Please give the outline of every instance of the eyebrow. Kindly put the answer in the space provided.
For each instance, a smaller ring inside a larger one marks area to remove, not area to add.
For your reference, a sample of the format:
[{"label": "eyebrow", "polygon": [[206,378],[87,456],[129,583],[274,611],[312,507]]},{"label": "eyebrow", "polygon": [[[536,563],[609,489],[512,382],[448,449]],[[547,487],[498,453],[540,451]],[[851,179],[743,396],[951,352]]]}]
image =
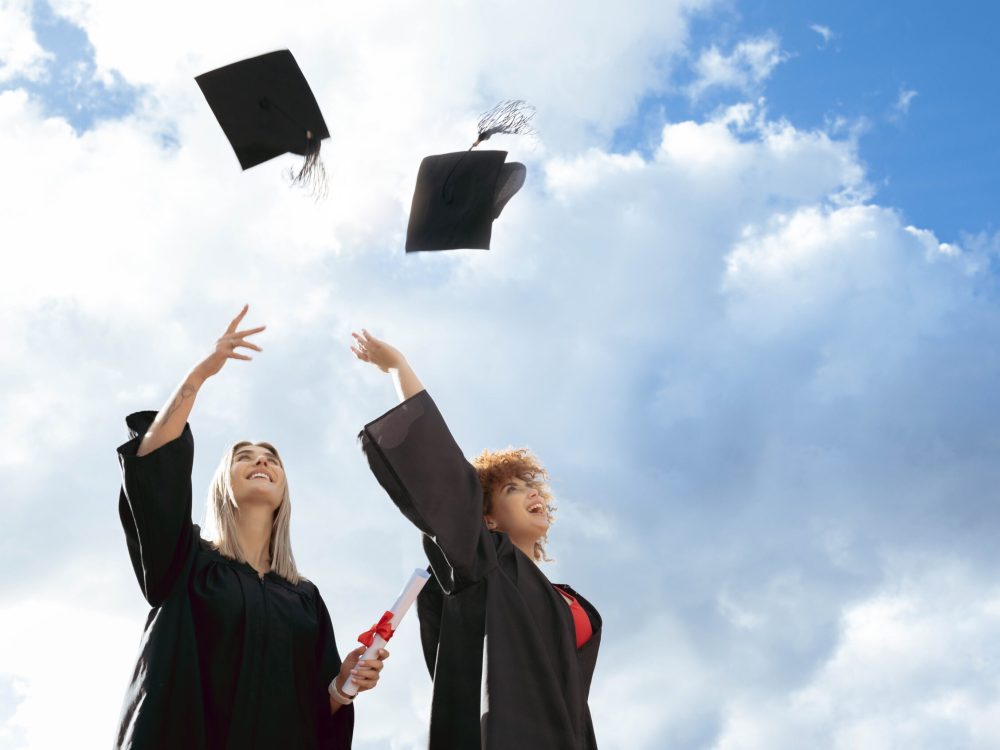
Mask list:
[{"label": "eyebrow", "polygon": [[[253,455],[253,451],[248,448],[242,448],[236,451],[233,458],[237,458],[243,455]],[[263,454],[267,457],[272,458],[277,461],[280,466],[281,462],[277,455],[269,451],[265,450]]]}]

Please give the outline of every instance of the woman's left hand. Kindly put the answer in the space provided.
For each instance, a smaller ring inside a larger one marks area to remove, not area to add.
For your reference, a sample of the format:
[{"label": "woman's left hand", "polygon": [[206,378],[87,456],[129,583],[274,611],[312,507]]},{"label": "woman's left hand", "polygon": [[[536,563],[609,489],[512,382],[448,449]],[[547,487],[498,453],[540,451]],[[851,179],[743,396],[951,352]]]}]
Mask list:
[{"label": "woman's left hand", "polygon": [[363,660],[359,660],[367,647],[361,646],[348,653],[342,665],[338,680],[341,691],[348,679],[352,679],[357,686],[359,693],[373,688],[377,685],[384,662],[389,656],[389,652],[385,649],[379,649],[378,658]]}]

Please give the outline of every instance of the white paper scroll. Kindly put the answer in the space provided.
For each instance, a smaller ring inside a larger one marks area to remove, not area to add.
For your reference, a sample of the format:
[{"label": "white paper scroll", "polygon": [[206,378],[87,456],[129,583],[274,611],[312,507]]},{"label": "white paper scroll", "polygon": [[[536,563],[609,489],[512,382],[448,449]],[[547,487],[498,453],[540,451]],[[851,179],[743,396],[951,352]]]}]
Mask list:
[{"label": "white paper scroll", "polygon": [[[400,622],[413,604],[422,589],[429,579],[430,573],[422,569],[416,569],[393,605],[388,611],[393,614],[390,622],[393,632],[397,629]],[[377,658],[378,651],[386,646],[386,640],[376,633],[371,646],[367,648],[359,660]],[[355,696],[359,690],[352,677],[346,681],[342,692],[348,696]]]}]

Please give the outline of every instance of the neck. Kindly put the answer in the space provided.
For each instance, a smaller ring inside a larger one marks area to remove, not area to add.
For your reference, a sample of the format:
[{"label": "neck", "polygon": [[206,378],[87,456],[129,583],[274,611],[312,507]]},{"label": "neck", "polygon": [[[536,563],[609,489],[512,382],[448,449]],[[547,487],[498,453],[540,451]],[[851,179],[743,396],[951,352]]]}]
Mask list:
[{"label": "neck", "polygon": [[240,545],[248,563],[262,575],[271,569],[271,563],[269,550],[274,513],[269,507],[252,506],[246,507],[241,507],[237,517],[237,524]]},{"label": "neck", "polygon": [[534,551],[535,540],[517,540],[511,539],[512,543],[525,554],[528,558],[536,563]]}]

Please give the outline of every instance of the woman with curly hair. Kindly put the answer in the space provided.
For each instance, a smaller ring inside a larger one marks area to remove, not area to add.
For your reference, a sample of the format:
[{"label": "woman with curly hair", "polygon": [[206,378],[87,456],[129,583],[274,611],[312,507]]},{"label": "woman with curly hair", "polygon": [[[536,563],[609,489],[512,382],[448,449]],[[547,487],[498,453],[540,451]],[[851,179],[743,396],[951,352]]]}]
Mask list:
[{"label": "woman with curly hair", "polygon": [[373,473],[402,513],[423,532],[424,548],[435,576],[417,599],[425,661],[434,681],[429,746],[431,750],[593,750],[597,747],[587,701],[601,636],[601,619],[596,609],[570,587],[551,583],[536,563],[546,558],[544,548],[553,513],[545,470],[528,450],[483,451],[471,464],[465,459],[438,410],[401,352],[363,330],[351,348],[357,358],[391,374],[401,403],[363,428],[359,438]]},{"label": "woman with curly hair", "polygon": [[364,646],[340,659],[328,610],[316,586],[299,574],[292,554],[289,531],[290,501],[284,463],[271,443],[238,442],[226,451],[209,489],[209,540],[192,521],[191,477],[194,443],[187,421],[200,387],[231,359],[248,360],[238,349],[261,350],[248,338],[264,330],[263,326],[238,331],[246,306],[217,341],[213,351],[189,372],[161,412],[137,412],[126,419],[132,438],[117,449],[123,475],[118,509],[136,577],[150,609],[133,675],[124,701],[115,747],[136,750],[219,750],[231,748],[295,748],[299,750],[350,750],[354,718],[352,702],[341,691],[351,676],[362,691],[374,688],[388,652],[383,649],[376,660],[358,662]]}]

